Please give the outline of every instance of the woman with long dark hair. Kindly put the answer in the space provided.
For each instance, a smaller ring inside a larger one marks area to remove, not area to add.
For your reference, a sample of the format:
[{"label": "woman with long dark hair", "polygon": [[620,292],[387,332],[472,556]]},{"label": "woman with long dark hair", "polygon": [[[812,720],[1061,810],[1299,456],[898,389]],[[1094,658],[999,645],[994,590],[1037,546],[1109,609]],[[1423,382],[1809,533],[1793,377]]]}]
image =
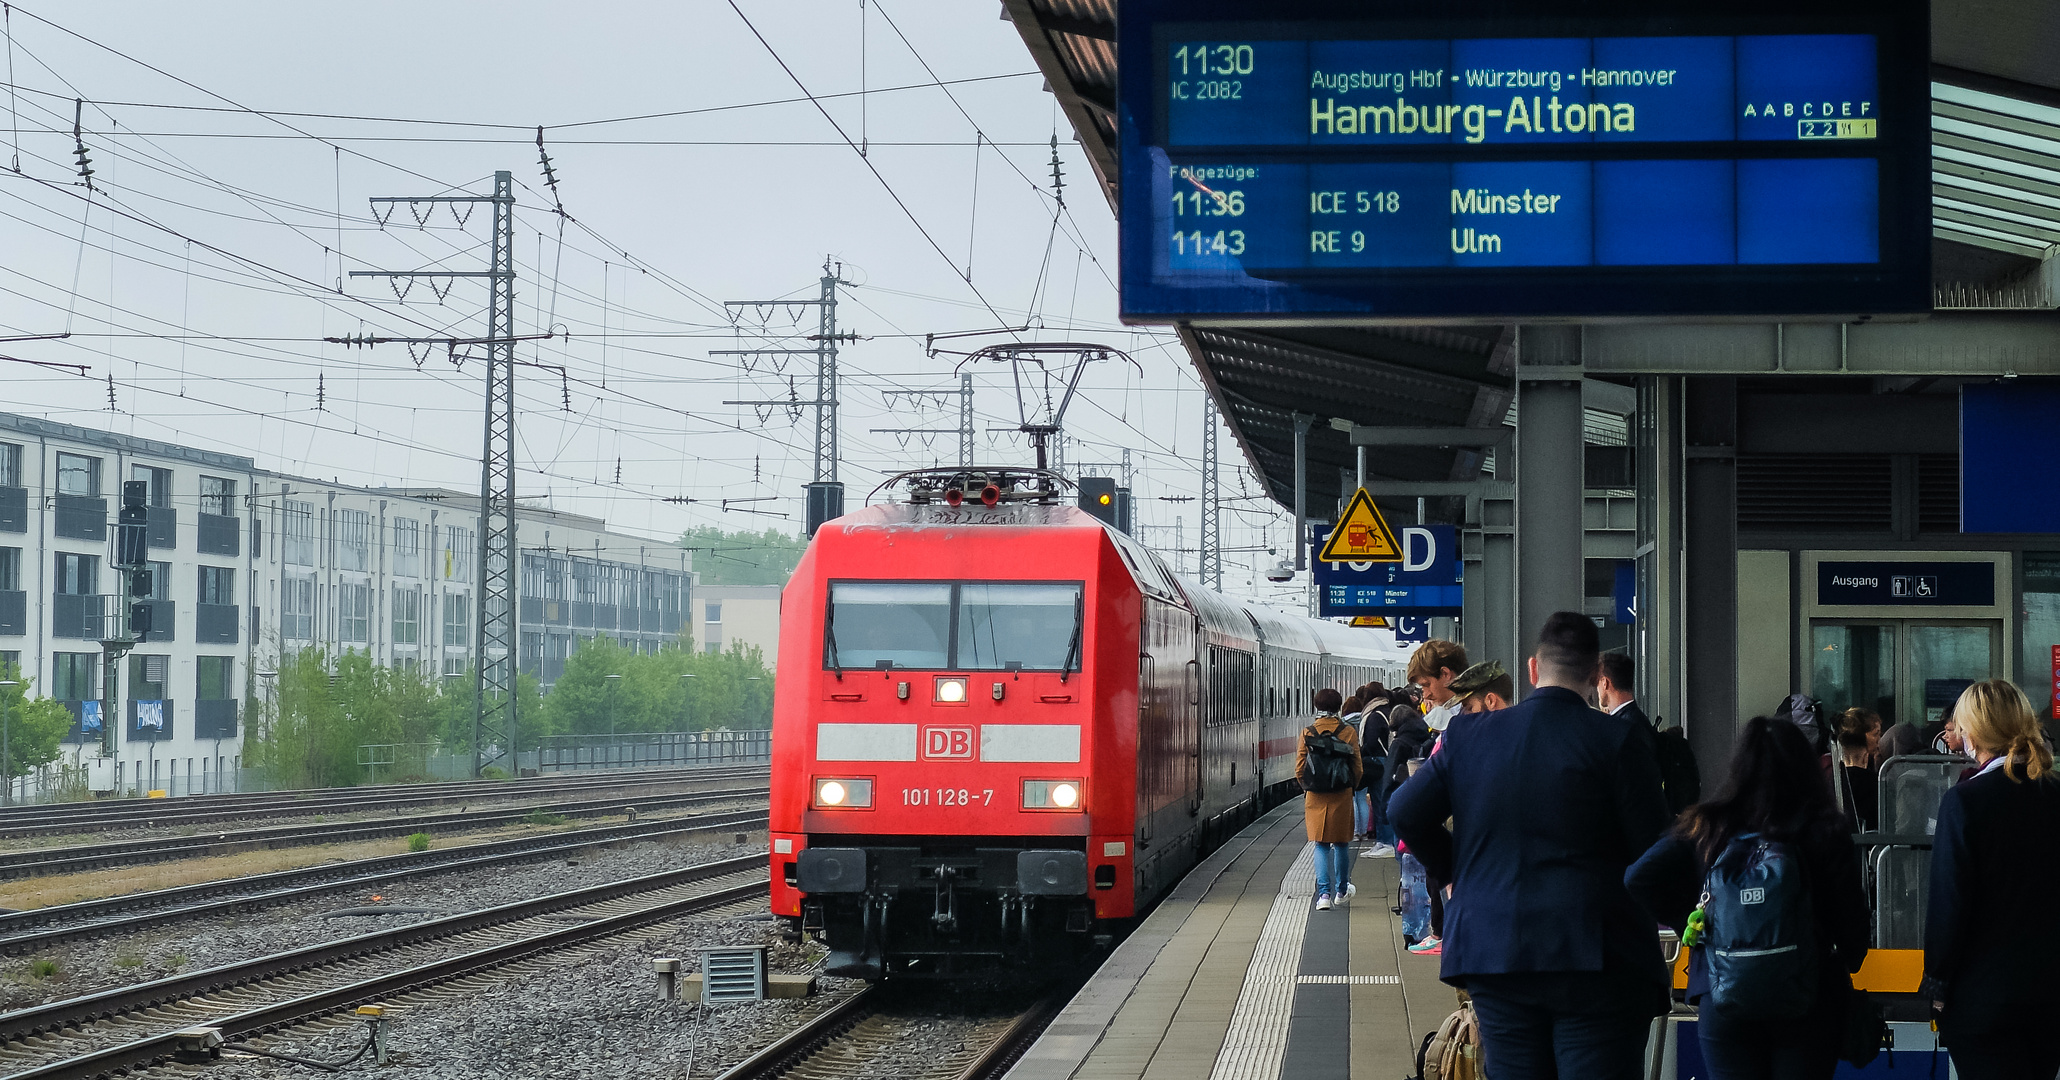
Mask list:
[{"label": "woman with long dark hair", "polygon": [[1785,845],[1799,856],[1813,916],[1814,988],[1793,987],[1811,1005],[1791,1017],[1743,1016],[1713,1000],[1704,948],[1691,953],[1688,997],[1700,1006],[1697,1033],[1712,1080],[1825,1080],[1835,1072],[1851,986],[1850,973],[1859,969],[1868,949],[1868,909],[1849,828],[1824,779],[1817,752],[1796,725],[1755,716],[1743,729],[1730,761],[1727,776],[1713,797],[1684,811],[1674,829],[1626,872],[1625,887],[1662,923],[1682,932],[1703,895],[1712,867],[1737,843],[1748,840]]}]

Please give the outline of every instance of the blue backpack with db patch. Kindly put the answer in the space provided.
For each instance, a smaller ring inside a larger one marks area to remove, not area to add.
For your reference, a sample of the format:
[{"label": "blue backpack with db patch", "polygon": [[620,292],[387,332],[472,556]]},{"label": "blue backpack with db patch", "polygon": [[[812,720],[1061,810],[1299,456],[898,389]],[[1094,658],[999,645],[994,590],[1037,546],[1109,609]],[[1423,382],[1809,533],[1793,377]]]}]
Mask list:
[{"label": "blue backpack with db patch", "polygon": [[1709,982],[1707,1003],[1729,1016],[1747,1019],[1789,1019],[1805,1015],[1815,1003],[1819,972],[1811,891],[1799,848],[1746,833],[1732,840],[1709,871],[1702,900],[1702,945]]}]

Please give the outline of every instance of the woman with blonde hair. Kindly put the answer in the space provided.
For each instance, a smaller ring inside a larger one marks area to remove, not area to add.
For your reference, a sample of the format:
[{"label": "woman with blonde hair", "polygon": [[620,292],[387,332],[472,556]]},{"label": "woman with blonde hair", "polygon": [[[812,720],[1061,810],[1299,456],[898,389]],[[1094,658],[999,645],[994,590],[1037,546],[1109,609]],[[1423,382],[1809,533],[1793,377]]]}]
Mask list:
[{"label": "woman with blonde hair", "polygon": [[2051,1080],[2060,1069],[2060,1041],[2052,1038],[2051,1025],[2060,1018],[2060,986],[2052,975],[2060,966],[2060,944],[2046,931],[2053,896],[2060,895],[2060,778],[2053,773],[2053,757],[2026,696],[2011,682],[1997,679],[1972,684],[1959,698],[1952,714],[1976,762],[1977,774],[1946,792],[1939,808],[1930,873],[1930,897],[1926,916],[1924,989],[1939,1012],[1939,1032],[1961,1080],[2034,1077]]}]

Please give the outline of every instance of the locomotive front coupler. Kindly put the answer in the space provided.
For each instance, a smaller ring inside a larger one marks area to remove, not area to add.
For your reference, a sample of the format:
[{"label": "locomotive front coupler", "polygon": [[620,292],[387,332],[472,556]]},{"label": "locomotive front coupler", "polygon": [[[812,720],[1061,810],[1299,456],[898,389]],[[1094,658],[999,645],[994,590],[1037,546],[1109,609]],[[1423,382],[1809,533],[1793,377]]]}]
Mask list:
[{"label": "locomotive front coupler", "polygon": [[933,872],[936,878],[935,895],[935,908],[931,920],[936,931],[942,934],[956,934],[958,927],[955,880],[959,875],[959,868],[948,864],[936,866]]}]

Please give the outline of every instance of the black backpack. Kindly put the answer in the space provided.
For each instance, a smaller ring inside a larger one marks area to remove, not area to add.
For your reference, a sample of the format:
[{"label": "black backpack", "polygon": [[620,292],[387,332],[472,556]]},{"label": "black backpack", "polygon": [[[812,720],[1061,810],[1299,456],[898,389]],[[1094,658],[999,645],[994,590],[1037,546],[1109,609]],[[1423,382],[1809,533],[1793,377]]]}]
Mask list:
[{"label": "black backpack", "polygon": [[1665,797],[1670,810],[1677,815],[1687,807],[1700,801],[1700,777],[1694,753],[1682,729],[1676,726],[1655,732],[1657,764],[1663,783]]},{"label": "black backpack", "polygon": [[1319,734],[1313,724],[1304,732],[1304,744],[1306,752],[1306,773],[1302,783],[1306,791],[1317,793],[1345,791],[1353,788],[1352,763],[1358,756],[1356,749],[1337,734]]},{"label": "black backpack", "polygon": [[1711,868],[1705,881],[1703,944],[1709,980],[1708,1002],[1728,1016],[1744,1019],[1787,1019],[1807,1014],[1815,1002],[1818,961],[1810,886],[1798,847],[1748,834],[1733,839]]}]

